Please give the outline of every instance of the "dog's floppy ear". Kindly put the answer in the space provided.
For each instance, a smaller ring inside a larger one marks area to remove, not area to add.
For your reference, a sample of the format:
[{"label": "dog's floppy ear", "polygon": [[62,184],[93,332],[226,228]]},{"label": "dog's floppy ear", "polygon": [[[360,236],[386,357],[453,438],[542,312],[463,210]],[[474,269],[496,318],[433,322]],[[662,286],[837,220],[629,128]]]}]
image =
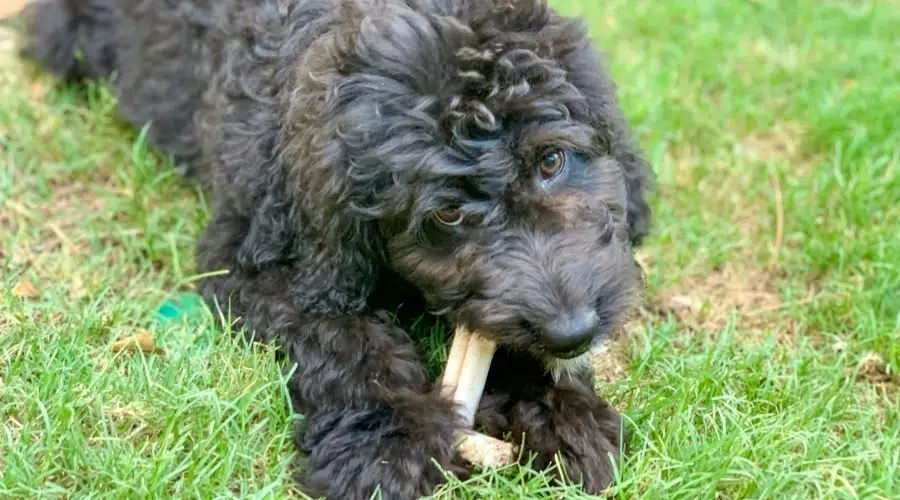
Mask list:
[{"label": "dog's floppy ear", "polygon": [[[451,63],[457,48],[475,43],[475,33],[457,20],[439,15],[419,12],[407,6],[394,3],[357,7],[355,1],[347,0],[342,4],[346,16],[329,40],[316,41],[329,46],[315,51],[320,59],[307,64],[319,66],[327,81],[320,84],[308,79],[300,82],[302,88],[314,88],[323,98],[306,106],[322,114],[323,127],[332,127],[316,135],[332,144],[327,151],[334,168],[321,169],[323,175],[333,176],[328,186],[339,187],[340,206],[354,209],[354,218],[373,221],[405,210],[410,198],[404,190],[418,171],[423,159],[439,146],[432,141],[440,128],[434,117],[435,96],[443,94],[455,71]],[[322,63],[322,53],[332,59]]]},{"label": "dog's floppy ear", "polygon": [[541,31],[550,19],[552,12],[547,0],[482,0],[482,1],[467,2],[470,6],[468,22],[472,25],[476,32],[489,35],[495,32],[515,32],[520,33]]},{"label": "dog's floppy ear", "polygon": [[285,101],[284,113],[280,118],[281,159],[288,169],[287,189],[298,204],[290,220],[298,220],[319,238],[326,238],[329,244],[366,251],[382,248],[376,228],[384,218],[403,212],[411,198],[406,180],[430,151],[429,139],[437,126],[427,110],[451,69],[443,62],[454,44],[449,39],[466,36],[466,29],[451,20],[416,11],[398,2],[342,0],[339,24],[317,39],[301,58],[292,74],[290,96]]},{"label": "dog's floppy ear", "polygon": [[447,64],[459,47],[475,44],[476,38],[475,33],[458,19],[435,11],[419,10],[394,2],[368,2],[363,6],[358,5],[358,0],[344,0],[342,4],[342,24],[335,31],[335,49],[347,72],[361,73],[392,81],[420,94],[433,94],[441,90],[441,86],[452,76],[453,69]]}]

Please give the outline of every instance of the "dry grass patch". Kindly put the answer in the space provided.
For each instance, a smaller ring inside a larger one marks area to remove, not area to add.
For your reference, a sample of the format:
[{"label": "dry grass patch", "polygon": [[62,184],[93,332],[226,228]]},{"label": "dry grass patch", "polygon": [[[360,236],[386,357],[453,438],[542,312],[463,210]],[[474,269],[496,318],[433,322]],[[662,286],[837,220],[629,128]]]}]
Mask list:
[{"label": "dry grass patch", "polygon": [[630,357],[627,351],[627,333],[607,344],[602,351],[595,356],[592,363],[596,373],[596,379],[598,382],[611,383],[623,380],[628,376],[627,367],[630,361]]},{"label": "dry grass patch", "polygon": [[739,144],[742,152],[748,160],[761,163],[770,163],[788,160],[802,166],[810,163],[809,158],[803,158],[802,141],[806,131],[806,126],[796,122],[778,122],[773,127],[763,130],[756,130],[740,139]]},{"label": "dry grass patch", "polygon": [[[798,321],[777,313],[812,300],[814,291],[810,286],[808,297],[785,304],[779,289],[785,283],[782,267],[790,223],[785,212],[783,176],[804,177],[813,172],[817,157],[805,150],[806,125],[791,121],[781,121],[768,128],[759,127],[735,138],[731,147],[709,155],[694,151],[688,143],[667,151],[663,158],[664,170],[669,170],[668,186],[661,192],[676,206],[699,202],[703,204],[700,224],[732,228],[725,263],[709,262],[713,250],[702,246],[687,261],[674,265],[678,272],[672,273],[673,263],[660,262],[670,270],[642,311],[645,321],[671,315],[691,330],[715,333],[733,321],[736,329],[761,335],[740,336],[758,341],[766,333],[779,329],[779,341],[788,342],[798,331]],[[657,264],[649,254],[641,257],[645,270],[651,273]],[[655,249],[666,260],[667,248]]]},{"label": "dry grass patch", "polygon": [[[795,44],[776,43],[767,38],[759,37],[759,38],[743,40],[740,45],[740,51],[743,55],[742,60],[748,63],[764,64],[781,70],[790,71],[794,70],[802,64],[806,64],[811,61],[807,58],[811,55]],[[748,70],[751,65],[747,64]]]},{"label": "dry grass patch", "polygon": [[[657,292],[647,295],[618,337],[608,343],[602,352],[595,356],[593,364],[600,382],[609,383],[620,381],[628,376],[627,367],[630,362],[629,337],[644,326],[672,316],[689,331],[697,333],[716,334],[733,322],[734,328],[742,332],[740,338],[747,342],[759,343],[766,334],[778,329],[778,343],[790,346],[797,333],[799,324],[795,319],[776,314],[797,303],[784,303],[779,293],[782,276],[778,271],[742,264],[753,260],[735,258],[734,260],[707,273],[693,273],[663,287]],[[653,260],[639,251],[638,260],[647,272],[653,272]]]},{"label": "dry grass patch", "polygon": [[887,364],[881,356],[871,351],[858,362],[856,380],[861,380],[880,387],[886,387],[896,386],[900,381],[893,367]]},{"label": "dry grass patch", "polygon": [[[781,281],[777,274],[760,268],[731,262],[704,275],[692,275],[664,288],[650,299],[644,310],[652,316],[665,317],[671,315],[691,330],[711,333],[723,330],[732,320],[736,329],[762,335],[774,329],[781,329],[781,340],[788,341],[796,333],[797,321],[777,317],[776,313],[790,305],[784,303],[777,291]],[[748,337],[760,340],[756,335]]]}]

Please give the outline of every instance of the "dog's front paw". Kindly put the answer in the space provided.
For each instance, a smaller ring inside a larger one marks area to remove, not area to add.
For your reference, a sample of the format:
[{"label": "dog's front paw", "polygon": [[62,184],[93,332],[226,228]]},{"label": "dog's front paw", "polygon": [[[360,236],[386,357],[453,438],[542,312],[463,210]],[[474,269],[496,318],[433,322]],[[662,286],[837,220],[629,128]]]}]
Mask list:
[{"label": "dog's front paw", "polygon": [[335,499],[350,500],[376,498],[387,500],[410,500],[434,494],[436,488],[445,481],[444,472],[450,472],[465,478],[469,473],[453,449],[453,432],[459,425],[452,407],[448,402],[425,395],[418,395],[394,404],[362,409],[338,409],[323,411],[311,416],[305,425],[299,428],[297,436],[298,446],[307,455],[300,464],[296,478],[307,494]]},{"label": "dog's front paw", "polygon": [[510,418],[511,429],[516,440],[524,440],[524,450],[533,453],[532,466],[541,469],[553,466],[561,458],[561,468],[567,482],[580,483],[588,494],[599,494],[609,487],[614,478],[614,467],[621,457],[620,444],[624,438],[621,415],[615,408],[609,405],[584,386],[563,384],[546,389],[538,398],[520,401],[514,406]]}]

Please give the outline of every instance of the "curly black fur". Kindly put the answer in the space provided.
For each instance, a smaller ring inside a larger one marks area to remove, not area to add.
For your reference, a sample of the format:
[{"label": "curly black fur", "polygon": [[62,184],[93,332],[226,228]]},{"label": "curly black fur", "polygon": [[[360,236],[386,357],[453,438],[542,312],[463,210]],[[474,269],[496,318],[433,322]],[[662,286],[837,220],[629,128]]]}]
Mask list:
[{"label": "curly black fur", "polygon": [[[31,30],[24,53],[64,80],[105,79],[119,100],[122,117],[136,127],[152,122],[148,140],[211,190],[215,212],[198,245],[200,272],[230,271],[202,281],[201,292],[211,303],[229,311],[257,338],[278,343],[297,366],[289,388],[295,407],[306,416],[296,435],[305,460],[297,477],[309,493],[343,499],[367,498],[377,487],[386,499],[429,495],[444,479],[436,465],[465,476],[467,468],[453,452],[452,433],[460,425],[452,405],[440,397],[409,334],[386,314],[403,304],[413,317],[427,311],[482,332],[501,343],[476,421],[495,437],[510,431],[544,468],[561,456],[570,479],[597,493],[610,483],[623,435],[619,413],[595,395],[588,357],[621,323],[641,282],[631,249],[647,234],[650,211],[645,198],[650,172],[627,127],[601,59],[580,20],[561,16],[540,0],[39,0],[24,12]],[[545,332],[562,314],[592,310],[597,328],[592,342],[563,351],[548,344]]]}]

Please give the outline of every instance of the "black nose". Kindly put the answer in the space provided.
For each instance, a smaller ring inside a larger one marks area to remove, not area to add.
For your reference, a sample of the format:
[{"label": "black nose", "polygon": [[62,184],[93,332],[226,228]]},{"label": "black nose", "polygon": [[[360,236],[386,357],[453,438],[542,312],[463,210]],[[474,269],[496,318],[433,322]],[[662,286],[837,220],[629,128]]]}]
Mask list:
[{"label": "black nose", "polygon": [[545,325],[543,329],[543,335],[544,341],[548,348],[556,353],[571,353],[580,351],[587,347],[597,332],[599,325],[599,318],[594,310],[567,313],[563,314]]}]

